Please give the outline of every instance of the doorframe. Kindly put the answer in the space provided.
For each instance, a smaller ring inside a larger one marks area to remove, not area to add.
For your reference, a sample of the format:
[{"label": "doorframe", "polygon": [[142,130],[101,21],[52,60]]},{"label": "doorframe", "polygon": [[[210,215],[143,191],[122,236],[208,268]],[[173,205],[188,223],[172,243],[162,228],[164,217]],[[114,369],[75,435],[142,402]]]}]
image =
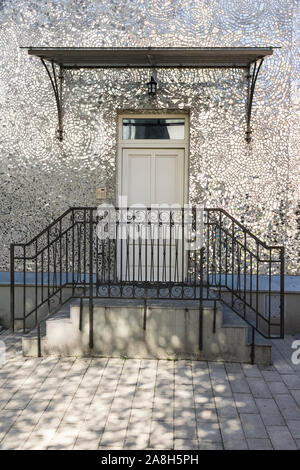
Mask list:
[{"label": "doorframe", "polygon": [[[169,149],[176,148],[184,150],[184,169],[183,182],[184,186],[183,191],[184,204],[187,204],[189,200],[189,132],[189,114],[184,112],[178,113],[170,113],[162,112],[148,113],[138,112],[134,113],[130,112],[118,112],[117,131],[117,145],[116,192],[115,201],[118,206],[118,199],[121,194],[122,182],[122,159],[123,149],[154,148]],[[185,118],[185,138],[183,139],[170,140],[162,139],[149,139],[127,140],[122,139],[122,119],[125,118]]]}]

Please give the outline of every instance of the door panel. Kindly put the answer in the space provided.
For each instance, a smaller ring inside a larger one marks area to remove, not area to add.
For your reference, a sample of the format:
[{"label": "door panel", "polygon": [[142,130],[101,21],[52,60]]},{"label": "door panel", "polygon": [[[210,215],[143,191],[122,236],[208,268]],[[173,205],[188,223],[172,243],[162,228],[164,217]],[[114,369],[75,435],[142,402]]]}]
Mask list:
[{"label": "door panel", "polygon": [[[157,207],[154,211],[154,220],[149,219],[149,213],[145,210],[134,210],[128,217],[131,223],[126,227],[127,239],[118,242],[118,248],[120,263],[119,269],[122,280],[135,281],[165,282],[182,280],[182,262],[183,244],[181,240],[175,240],[175,233],[178,229],[170,219],[171,210],[168,206],[165,210]],[[123,149],[122,160],[122,196],[127,196],[128,206],[134,206],[168,205],[177,204],[180,208],[183,204],[184,184],[184,149]],[[164,217],[167,218],[161,223]]]},{"label": "door panel", "polygon": [[122,162],[122,179],[121,196],[127,195],[128,199],[128,205],[137,204],[147,205],[156,204],[176,204],[183,205],[184,173],[184,149],[123,149]]},{"label": "door panel", "polygon": [[122,184],[122,195],[126,195],[128,199],[128,207],[137,202],[145,204],[150,204],[151,198],[151,181],[149,177],[151,173],[151,153],[147,151],[132,152],[129,149],[123,153],[122,171],[123,179]]},{"label": "door panel", "polygon": [[153,172],[153,179],[154,185],[152,199],[152,203],[163,204],[172,204],[176,203],[182,205],[182,197],[183,181],[180,181],[183,175],[183,170],[182,166],[183,160],[182,155],[178,155],[178,150],[167,154],[162,154],[160,151],[156,152],[155,156]]}]

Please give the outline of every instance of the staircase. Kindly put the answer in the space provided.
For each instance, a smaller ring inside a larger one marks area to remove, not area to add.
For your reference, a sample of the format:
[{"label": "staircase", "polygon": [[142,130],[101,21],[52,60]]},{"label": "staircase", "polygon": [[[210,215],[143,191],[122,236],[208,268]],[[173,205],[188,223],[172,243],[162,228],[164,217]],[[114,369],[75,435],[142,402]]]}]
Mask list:
[{"label": "staircase", "polygon": [[[262,338],[257,332],[255,336],[255,343],[252,347],[252,339],[249,333],[250,327],[232,311],[227,307],[217,303],[215,310],[213,302],[206,302],[203,309],[202,334],[203,340],[202,351],[199,350],[199,309],[194,301],[184,302],[184,307],[175,302],[162,303],[158,301],[148,302],[146,309],[146,326],[144,322],[144,303],[112,300],[94,300],[94,349],[89,349],[89,309],[88,304],[83,303],[81,314],[79,301],[69,303],[42,324],[41,333],[41,355],[76,356],[95,356],[164,359],[184,359],[250,363],[254,354],[254,363],[271,365],[271,342]],[[23,355],[28,356],[38,356],[38,342],[37,331],[33,330],[30,334],[23,336]]]},{"label": "staircase", "polygon": [[[269,340],[284,338],[284,246],[268,245],[222,209],[205,208],[202,215],[203,223],[199,225],[198,209],[128,208],[99,209],[95,207],[77,207],[69,209],[30,241],[11,245],[11,322],[13,331],[23,329],[23,355],[103,356],[118,357],[176,359],[183,358],[219,361],[271,364],[271,346]],[[279,315],[271,310],[271,294],[279,291],[280,299]],[[266,303],[259,300],[263,278],[266,289]],[[151,234],[145,243],[141,234]],[[280,287],[274,281],[277,277],[280,281]],[[139,235],[131,238],[132,233]]]}]

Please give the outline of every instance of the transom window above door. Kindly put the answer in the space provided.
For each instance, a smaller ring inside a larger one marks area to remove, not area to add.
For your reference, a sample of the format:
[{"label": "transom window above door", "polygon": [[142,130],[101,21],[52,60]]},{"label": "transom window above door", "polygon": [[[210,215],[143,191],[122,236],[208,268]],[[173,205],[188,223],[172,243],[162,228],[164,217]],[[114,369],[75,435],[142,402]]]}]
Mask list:
[{"label": "transom window above door", "polygon": [[122,136],[123,140],[141,140],[154,139],[177,140],[185,139],[185,118],[122,118]]}]

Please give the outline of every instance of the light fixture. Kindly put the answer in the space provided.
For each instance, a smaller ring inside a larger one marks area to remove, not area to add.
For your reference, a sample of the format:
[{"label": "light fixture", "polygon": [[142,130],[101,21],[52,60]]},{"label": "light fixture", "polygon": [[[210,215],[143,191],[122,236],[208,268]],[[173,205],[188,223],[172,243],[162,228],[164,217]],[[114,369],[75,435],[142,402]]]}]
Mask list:
[{"label": "light fixture", "polygon": [[157,87],[157,83],[152,75],[150,80],[147,84],[148,88],[148,93],[150,96],[154,96],[156,95]]}]

